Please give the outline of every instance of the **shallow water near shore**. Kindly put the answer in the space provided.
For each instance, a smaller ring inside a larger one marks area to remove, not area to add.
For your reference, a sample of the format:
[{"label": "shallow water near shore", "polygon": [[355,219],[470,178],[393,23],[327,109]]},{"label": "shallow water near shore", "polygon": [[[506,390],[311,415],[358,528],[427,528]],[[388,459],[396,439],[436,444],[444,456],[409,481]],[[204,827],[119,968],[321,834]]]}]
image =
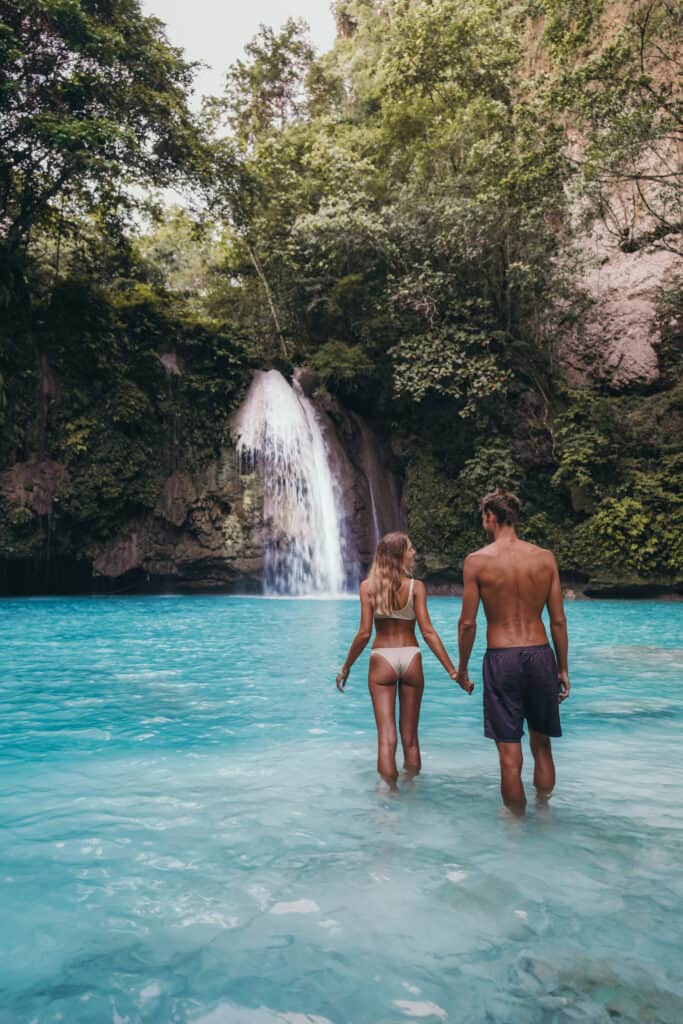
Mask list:
[{"label": "shallow water near shore", "polygon": [[[0,603],[0,759],[2,763],[0,874],[0,1024],[67,1022],[246,1024],[392,1024],[446,1020],[463,1024],[567,1024],[578,1021],[683,1022],[683,886],[682,861],[683,606],[659,601],[569,603],[572,697],[563,707],[564,738],[554,743],[559,785],[547,811],[531,806],[524,822],[500,815],[495,747],[483,737],[480,675],[483,623],[472,662],[475,694],[467,698],[426,651],[426,690],[421,723],[424,774],[390,794],[374,774],[375,734],[365,680],[367,652],[353,669],[346,694],[338,695],[333,681],[359,618],[354,601],[220,597],[10,599]],[[453,655],[459,599],[431,598],[431,616]]]}]

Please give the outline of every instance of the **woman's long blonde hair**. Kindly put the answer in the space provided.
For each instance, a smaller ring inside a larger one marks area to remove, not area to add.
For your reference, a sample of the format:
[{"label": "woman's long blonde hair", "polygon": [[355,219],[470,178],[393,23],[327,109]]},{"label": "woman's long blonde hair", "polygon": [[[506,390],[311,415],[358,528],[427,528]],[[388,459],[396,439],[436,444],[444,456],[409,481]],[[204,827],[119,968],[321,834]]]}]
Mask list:
[{"label": "woman's long blonde hair", "polygon": [[376,615],[389,615],[400,609],[398,595],[405,573],[403,566],[404,557],[409,544],[409,536],[400,532],[393,532],[383,536],[378,543],[374,558],[367,577],[369,599]]}]

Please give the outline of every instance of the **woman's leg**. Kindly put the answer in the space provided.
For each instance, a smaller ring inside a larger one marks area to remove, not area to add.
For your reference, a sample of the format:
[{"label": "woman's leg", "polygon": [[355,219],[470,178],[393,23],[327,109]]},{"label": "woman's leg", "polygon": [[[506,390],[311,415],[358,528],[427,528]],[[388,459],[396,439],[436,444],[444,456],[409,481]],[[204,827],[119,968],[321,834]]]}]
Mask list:
[{"label": "woman's leg", "polygon": [[404,769],[414,774],[420,773],[421,765],[421,759],[418,736],[418,725],[421,702],[424,689],[424,681],[421,654],[417,653],[404,673],[399,683],[400,725],[400,731],[404,757]]},{"label": "woman's leg", "polygon": [[396,764],[397,735],[395,718],[396,672],[384,657],[373,655],[370,659],[368,678],[368,684],[373,704],[378,736],[378,758],[377,767],[378,773],[393,785],[398,775]]}]

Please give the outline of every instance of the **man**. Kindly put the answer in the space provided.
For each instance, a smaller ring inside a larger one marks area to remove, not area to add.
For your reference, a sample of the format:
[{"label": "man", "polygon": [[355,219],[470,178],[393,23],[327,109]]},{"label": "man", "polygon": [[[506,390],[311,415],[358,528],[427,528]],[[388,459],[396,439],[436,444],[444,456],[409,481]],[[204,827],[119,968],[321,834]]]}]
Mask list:
[{"label": "man", "polygon": [[[552,552],[518,539],[515,528],[521,503],[515,495],[500,489],[485,495],[480,504],[483,528],[492,543],[468,556],[464,563],[464,589],[459,629],[459,665],[456,679],[462,687],[468,683],[468,663],[475,637],[477,608],[481,597],[487,618],[487,650],[483,664],[485,735],[496,741],[500,760],[502,798],[509,810],[518,815],[524,814],[526,799],[521,777],[523,721],[527,719],[534,762],[534,783],[539,801],[547,801],[556,783],[550,738],[561,735],[559,704],[569,696],[567,628],[557,565]],[[542,619],[544,605],[548,608],[555,658],[548,642]]]}]

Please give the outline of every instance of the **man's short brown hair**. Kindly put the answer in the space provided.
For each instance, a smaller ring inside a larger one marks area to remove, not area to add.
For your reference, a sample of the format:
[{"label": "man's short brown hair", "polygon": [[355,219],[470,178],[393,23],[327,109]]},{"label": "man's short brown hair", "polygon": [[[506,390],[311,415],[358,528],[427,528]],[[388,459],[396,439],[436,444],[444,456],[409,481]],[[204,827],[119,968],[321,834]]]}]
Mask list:
[{"label": "man's short brown hair", "polygon": [[516,525],[521,507],[521,502],[516,495],[501,488],[498,488],[482,497],[480,504],[480,510],[485,513],[493,513],[499,525]]}]

